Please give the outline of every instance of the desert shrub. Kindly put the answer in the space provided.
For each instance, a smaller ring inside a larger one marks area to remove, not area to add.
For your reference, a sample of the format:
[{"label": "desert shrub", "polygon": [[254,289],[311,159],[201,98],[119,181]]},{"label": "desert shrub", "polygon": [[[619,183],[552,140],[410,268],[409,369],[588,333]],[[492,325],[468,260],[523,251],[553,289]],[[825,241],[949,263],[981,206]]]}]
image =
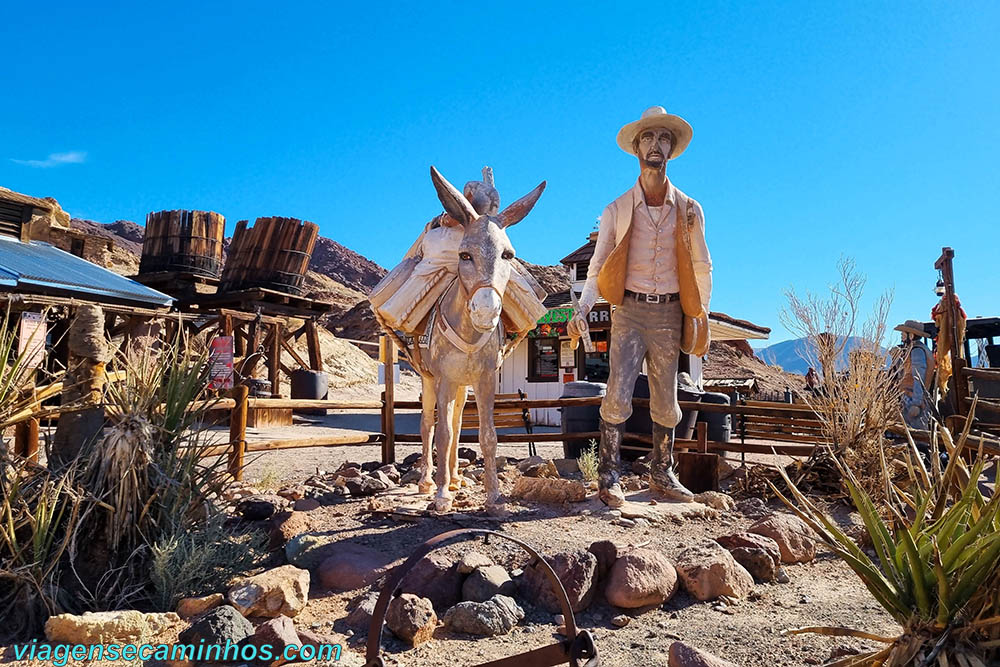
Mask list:
[{"label": "desert shrub", "polygon": [[153,588],[152,601],[158,609],[172,609],[180,598],[206,594],[222,590],[237,576],[256,567],[266,555],[266,536],[260,531],[235,532],[225,526],[221,517],[215,516],[193,531],[179,526],[171,533],[163,535],[152,545],[150,575]]},{"label": "desert shrub", "polygon": [[589,482],[598,480],[598,471],[599,459],[597,451],[597,445],[595,441],[591,440],[587,449],[583,450],[577,460],[579,468],[585,481]]}]

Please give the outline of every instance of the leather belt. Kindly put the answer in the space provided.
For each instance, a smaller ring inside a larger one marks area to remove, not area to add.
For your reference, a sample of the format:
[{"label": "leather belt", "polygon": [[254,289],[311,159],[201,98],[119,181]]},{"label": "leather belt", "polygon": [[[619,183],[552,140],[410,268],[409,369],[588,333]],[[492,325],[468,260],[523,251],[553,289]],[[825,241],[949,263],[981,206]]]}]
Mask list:
[{"label": "leather belt", "polygon": [[626,289],[624,292],[625,297],[639,302],[654,303],[664,303],[679,300],[679,293],[655,294],[651,294],[637,293]]}]

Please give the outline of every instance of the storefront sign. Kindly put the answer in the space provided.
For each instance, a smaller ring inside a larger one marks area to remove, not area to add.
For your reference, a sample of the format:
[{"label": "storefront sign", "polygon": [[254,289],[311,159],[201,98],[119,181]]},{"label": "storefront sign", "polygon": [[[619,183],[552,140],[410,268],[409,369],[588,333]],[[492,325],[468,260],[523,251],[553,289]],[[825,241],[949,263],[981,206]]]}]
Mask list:
[{"label": "storefront sign", "polygon": [[210,369],[209,388],[216,390],[227,390],[233,388],[234,366],[233,336],[218,336],[211,340],[209,361]]},{"label": "storefront sign", "polygon": [[560,366],[563,368],[571,368],[576,366],[576,360],[573,348],[570,340],[562,340],[560,344]]},{"label": "storefront sign", "polygon": [[23,312],[21,316],[18,340],[18,352],[23,361],[23,365],[26,370],[34,370],[40,366],[44,358],[47,333],[47,324],[42,314],[34,312]]}]

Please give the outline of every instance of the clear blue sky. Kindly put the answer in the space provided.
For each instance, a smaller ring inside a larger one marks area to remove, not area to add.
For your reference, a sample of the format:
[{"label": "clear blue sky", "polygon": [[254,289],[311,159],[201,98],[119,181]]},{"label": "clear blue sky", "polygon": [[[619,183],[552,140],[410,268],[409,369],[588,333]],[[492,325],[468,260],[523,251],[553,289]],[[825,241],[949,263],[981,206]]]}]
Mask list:
[{"label": "clear blue sky", "polygon": [[685,117],[695,128],[691,146],[668,170],[675,184],[703,203],[716,273],[712,308],[774,328],[773,342],[790,337],[777,319],[785,288],[824,289],[841,254],[852,256],[869,278],[869,293],[895,288],[894,321],[926,317],[933,303],[934,261],[944,244],[955,247],[957,287],[970,315],[1000,315],[998,284],[1000,181],[1000,5],[994,2],[722,3],[653,3],[634,16],[607,3],[458,3],[208,2],[188,3],[21,2],[4,9],[0,74],[0,185],[38,196],[55,196],[71,214],[104,222],[123,218],[141,222],[150,210],[200,207],[224,213],[230,230],[238,219],[280,214],[316,221],[326,235],[390,268],[439,208],[427,172],[432,163],[459,186],[491,164],[504,202],[512,202],[544,178],[549,186],[534,212],[510,233],[521,257],[550,265],[581,244],[603,207],[635,181],[637,163],[614,144],[617,130],[654,103]]}]

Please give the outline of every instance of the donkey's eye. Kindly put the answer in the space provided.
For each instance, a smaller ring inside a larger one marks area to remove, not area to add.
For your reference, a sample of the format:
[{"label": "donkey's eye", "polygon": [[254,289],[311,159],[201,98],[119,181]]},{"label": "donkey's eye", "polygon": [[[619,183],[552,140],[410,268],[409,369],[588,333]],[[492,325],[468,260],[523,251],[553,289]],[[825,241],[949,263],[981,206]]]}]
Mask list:
[{"label": "donkey's eye", "polygon": [[460,260],[465,261],[471,261],[472,259],[472,255],[467,252],[461,252],[459,255]]},{"label": "donkey's eye", "polygon": [[506,251],[502,254],[502,258],[505,260],[512,260],[514,257],[514,253],[510,251]]}]

